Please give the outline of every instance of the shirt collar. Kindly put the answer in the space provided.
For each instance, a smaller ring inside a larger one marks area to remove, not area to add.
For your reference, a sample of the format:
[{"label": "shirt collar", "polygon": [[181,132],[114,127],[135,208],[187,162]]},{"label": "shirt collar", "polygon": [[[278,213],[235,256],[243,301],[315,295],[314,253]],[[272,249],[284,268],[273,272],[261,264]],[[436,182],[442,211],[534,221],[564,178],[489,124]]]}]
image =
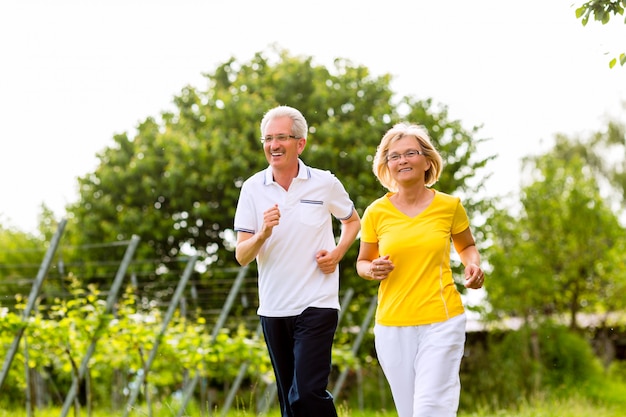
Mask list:
[{"label": "shirt collar", "polygon": [[[305,180],[311,178],[311,174],[310,169],[299,157],[298,160],[299,165],[298,174],[295,178]],[[268,166],[265,171],[265,179],[264,184],[267,185],[274,183],[272,167]]]}]

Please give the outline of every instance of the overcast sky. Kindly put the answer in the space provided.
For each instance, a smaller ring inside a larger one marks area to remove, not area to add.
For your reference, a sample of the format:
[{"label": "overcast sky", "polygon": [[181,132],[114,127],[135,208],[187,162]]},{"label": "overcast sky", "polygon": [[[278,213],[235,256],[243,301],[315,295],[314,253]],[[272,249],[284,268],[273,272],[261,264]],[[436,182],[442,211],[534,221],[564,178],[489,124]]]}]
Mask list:
[{"label": "overcast sky", "polygon": [[42,202],[62,218],[65,206],[77,200],[76,179],[96,169],[96,153],[111,145],[114,133],[131,132],[141,120],[170,109],[173,98],[186,84],[205,89],[203,75],[233,56],[245,62],[274,43],[294,55],[312,56],[318,64],[329,65],[337,56],[368,67],[374,75],[393,74],[393,88],[398,94],[429,98],[448,107],[451,118],[461,120],[465,126],[484,125],[479,136],[492,139],[481,152],[500,155],[490,169],[495,173],[488,192],[498,196],[519,188],[519,158],[546,149],[557,132],[573,135],[603,128],[609,117],[625,120],[626,67],[607,68],[610,57],[626,50],[626,28],[621,17],[604,26],[594,21],[584,28],[573,12],[582,1],[562,0],[532,0],[521,2],[494,0],[403,1],[321,0],[313,2],[236,0],[220,1],[159,0],[55,1],[3,0],[0,4],[0,130],[0,224],[34,232]]}]

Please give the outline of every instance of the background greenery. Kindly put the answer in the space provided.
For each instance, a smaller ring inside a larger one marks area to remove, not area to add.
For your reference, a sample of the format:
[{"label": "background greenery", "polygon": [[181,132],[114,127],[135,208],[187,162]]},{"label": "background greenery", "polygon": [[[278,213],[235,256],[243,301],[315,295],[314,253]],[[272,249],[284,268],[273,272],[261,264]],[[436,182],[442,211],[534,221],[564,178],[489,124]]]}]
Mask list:
[{"label": "background greenery", "polygon": [[[238,400],[249,411],[272,378],[265,349],[256,330],[254,265],[228,322],[213,341],[211,331],[237,269],[233,254],[232,220],[242,180],[266,166],[259,139],[259,120],[266,110],[280,103],[300,108],[310,123],[310,136],[303,158],[307,164],[332,171],[342,180],[360,212],[384,191],[371,172],[372,157],[381,136],[394,122],[406,120],[426,125],[446,164],[436,189],[463,197],[488,271],[486,300],[472,309],[482,318],[486,330],[470,334],[462,371],[462,411],[484,413],[511,407],[520,409],[546,396],[549,404],[567,404],[571,395],[583,396],[582,406],[613,408],[624,404],[624,362],[614,346],[624,335],[624,291],[626,283],[624,216],[626,128],[612,121],[604,131],[580,138],[557,137],[549,152],[526,158],[523,190],[518,200],[485,198],[484,184],[493,156],[480,157],[476,147],[489,144],[477,127],[464,127],[461,121],[449,119],[445,105],[392,92],[390,76],[372,77],[366,68],[338,58],[331,69],[315,65],[311,57],[293,57],[285,50],[269,49],[242,63],[231,58],[206,75],[206,89],[186,87],[173,99],[177,110],[144,119],[133,136],[115,135],[112,145],[100,152],[98,168],[78,179],[80,199],[68,207],[68,227],[34,312],[26,323],[20,315],[45,248],[59,221],[43,206],[39,236],[0,227],[0,298],[0,346],[9,346],[19,328],[27,329],[0,398],[1,408],[24,404],[27,391],[43,406],[60,404],[91,339],[99,340],[79,397],[84,407],[120,407],[145,364],[147,354],[156,342],[164,311],[181,274],[181,260],[192,252],[201,256],[185,297],[168,329],[142,391],[142,401],[155,409],[171,403],[196,373],[203,381],[194,394],[195,403],[221,405],[241,367],[246,366],[245,381]],[[353,300],[346,308],[335,346],[333,382],[343,370],[349,370],[347,383],[338,400],[347,409],[389,409],[393,406],[375,358],[371,332],[367,332],[360,349],[351,349],[377,287],[357,277],[353,267],[357,248],[355,244],[341,264],[341,291],[355,290]],[[113,314],[104,314],[103,302],[127,243],[134,234],[142,238],[122,296]],[[45,395],[26,388],[27,374],[39,381]]]}]

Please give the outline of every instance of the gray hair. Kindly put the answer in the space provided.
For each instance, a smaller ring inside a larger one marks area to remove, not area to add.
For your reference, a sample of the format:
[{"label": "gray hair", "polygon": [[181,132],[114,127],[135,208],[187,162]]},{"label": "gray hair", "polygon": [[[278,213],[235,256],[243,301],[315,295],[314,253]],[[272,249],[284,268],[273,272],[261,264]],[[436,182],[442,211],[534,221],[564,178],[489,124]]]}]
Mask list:
[{"label": "gray hair", "polygon": [[260,125],[261,135],[265,137],[265,130],[267,125],[271,120],[282,117],[287,117],[291,118],[293,122],[291,135],[292,134],[298,138],[307,138],[308,128],[307,122],[306,120],[300,111],[292,107],[282,105],[271,109],[264,115]]}]

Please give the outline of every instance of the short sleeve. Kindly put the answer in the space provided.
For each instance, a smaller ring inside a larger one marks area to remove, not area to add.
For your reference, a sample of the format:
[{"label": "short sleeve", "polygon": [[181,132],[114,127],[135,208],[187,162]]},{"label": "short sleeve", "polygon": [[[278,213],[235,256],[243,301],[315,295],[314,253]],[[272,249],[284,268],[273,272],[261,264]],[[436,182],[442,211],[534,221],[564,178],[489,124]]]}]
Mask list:
[{"label": "short sleeve", "polygon": [[452,234],[457,234],[462,232],[469,227],[469,219],[465,210],[459,198],[457,201],[451,231]]},{"label": "short sleeve", "polygon": [[378,238],[375,227],[373,221],[373,216],[372,212],[368,207],[364,212],[361,220],[360,241],[368,243],[378,243]]}]

